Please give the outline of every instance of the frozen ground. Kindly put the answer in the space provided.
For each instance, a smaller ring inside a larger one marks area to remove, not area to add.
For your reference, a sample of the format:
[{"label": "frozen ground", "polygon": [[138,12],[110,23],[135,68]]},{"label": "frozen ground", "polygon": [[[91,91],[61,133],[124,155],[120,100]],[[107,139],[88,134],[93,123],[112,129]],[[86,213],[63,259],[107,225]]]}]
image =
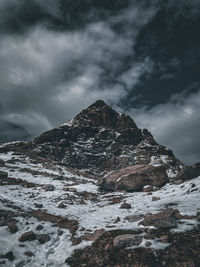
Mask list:
[{"label": "frozen ground", "polygon": [[[8,183],[0,186],[0,209],[14,212],[19,211],[26,214],[31,214],[31,212],[38,210],[37,205],[42,205],[40,209],[46,213],[78,221],[78,229],[73,237],[80,237],[87,233],[92,233],[96,230],[103,229],[107,230],[114,229],[138,229],[145,227],[139,224],[141,218],[133,222],[129,222],[125,217],[133,215],[144,215],[148,213],[156,213],[169,207],[177,209],[184,215],[196,215],[200,207],[200,177],[186,182],[180,185],[168,184],[164,186],[161,190],[155,191],[150,195],[144,192],[130,193],[115,192],[111,193],[99,192],[95,179],[91,179],[73,174],[63,167],[55,164],[50,165],[42,163],[37,163],[25,156],[15,155],[11,153],[0,154],[0,158],[6,162],[6,166],[0,169],[8,173],[8,178],[13,178],[35,184],[35,187],[27,187],[20,184],[13,185]],[[12,251],[15,257],[13,262],[6,261],[5,266],[66,266],[65,259],[70,256],[75,249],[80,249],[92,243],[89,241],[83,241],[78,245],[73,246],[71,239],[72,233],[67,229],[62,229],[63,235],[59,234],[59,227],[47,221],[39,221],[35,218],[30,216],[25,217],[19,216],[16,218],[19,231],[12,235],[6,226],[0,227],[0,255]],[[43,244],[39,244],[38,240],[27,242],[20,244],[18,239],[23,233],[31,230],[39,234],[49,233],[51,240]],[[185,231],[195,227],[198,223],[196,219],[180,220],[177,228],[170,230],[176,232]],[[153,239],[151,246],[155,249],[162,249],[166,246]],[[131,209],[121,209],[120,206],[125,202],[131,204]],[[29,250],[35,255],[32,257],[28,257],[23,254]],[[48,191],[44,185],[54,185],[54,190]],[[36,230],[38,223],[44,227],[41,231]],[[161,198],[156,201],[152,201],[153,196]],[[143,241],[140,246],[143,246],[146,240]],[[60,180],[55,178],[62,176]],[[57,206],[62,203],[62,207]]]}]

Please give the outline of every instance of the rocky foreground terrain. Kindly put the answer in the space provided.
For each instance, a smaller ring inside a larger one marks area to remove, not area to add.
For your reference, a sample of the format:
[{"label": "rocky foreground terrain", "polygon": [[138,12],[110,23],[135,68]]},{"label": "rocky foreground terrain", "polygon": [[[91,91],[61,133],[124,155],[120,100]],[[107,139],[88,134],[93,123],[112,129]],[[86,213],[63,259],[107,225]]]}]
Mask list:
[{"label": "rocky foreground terrain", "polygon": [[43,134],[31,142],[18,142],[1,144],[0,149],[0,265],[7,266],[111,266],[117,267],[122,266],[200,266],[200,163],[193,166],[186,166],[175,157],[172,151],[158,144],[148,130],[138,128],[135,123],[129,116],[118,113],[108,106],[104,102],[99,100],[78,115],[71,121]]}]

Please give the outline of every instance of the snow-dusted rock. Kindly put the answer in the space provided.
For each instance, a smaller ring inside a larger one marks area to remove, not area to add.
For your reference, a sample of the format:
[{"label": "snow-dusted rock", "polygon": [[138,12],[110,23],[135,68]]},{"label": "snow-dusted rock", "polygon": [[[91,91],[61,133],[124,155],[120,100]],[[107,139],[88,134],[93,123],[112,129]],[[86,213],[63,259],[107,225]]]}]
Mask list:
[{"label": "snow-dusted rock", "polygon": [[162,187],[164,185],[168,182],[168,177],[166,173],[165,167],[161,166],[156,167],[149,165],[135,165],[116,171],[114,171],[105,176],[102,180],[99,181],[99,185],[101,189],[114,191],[114,190],[137,191],[142,191],[143,187],[146,185],[150,185],[158,187]]}]

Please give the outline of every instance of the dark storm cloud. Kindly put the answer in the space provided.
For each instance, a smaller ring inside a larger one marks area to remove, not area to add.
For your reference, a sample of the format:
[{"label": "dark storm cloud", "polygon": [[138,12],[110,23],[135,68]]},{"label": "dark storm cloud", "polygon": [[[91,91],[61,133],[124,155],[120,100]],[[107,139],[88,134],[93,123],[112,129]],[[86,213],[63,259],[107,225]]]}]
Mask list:
[{"label": "dark storm cloud", "polygon": [[[162,1],[156,0],[148,1],[134,0],[130,1],[112,0],[108,1],[88,0],[48,0],[44,1],[36,0],[0,0],[0,126],[0,140],[29,139],[72,118],[75,114],[97,99],[102,99],[120,110],[128,112],[134,115],[139,125],[150,128],[160,142],[172,147],[182,159],[191,162],[199,157],[195,144],[197,137],[189,129],[194,125],[199,133],[196,113],[198,109],[198,104],[192,100],[195,93],[197,100],[199,87],[198,68],[200,57],[199,48],[200,41],[197,33],[200,24],[199,17],[199,1]],[[182,109],[186,112],[188,116],[182,116],[181,122],[175,123],[172,119],[172,111],[180,116]],[[178,142],[174,141],[181,131],[186,132],[189,144],[186,149],[184,135]],[[188,108],[193,102],[194,107],[191,114]],[[166,131],[166,126],[174,127],[172,131]],[[175,95],[179,95],[181,100],[177,103]],[[186,97],[191,100],[190,104],[186,101]],[[165,120],[165,124],[158,124]],[[180,95],[182,91],[186,93]]]},{"label": "dark storm cloud", "polygon": [[95,0],[55,0],[47,0],[43,1],[39,0],[29,0],[31,1],[23,0],[1,0],[0,5],[0,10],[1,14],[0,21],[0,28],[1,32],[8,33],[22,33],[26,31],[31,27],[33,27],[37,24],[42,24],[48,28],[56,30],[70,30],[74,29],[83,28],[86,24],[108,18],[110,16],[115,14],[121,10],[129,5],[129,0],[123,0],[125,1],[117,0],[101,0],[103,1]]}]

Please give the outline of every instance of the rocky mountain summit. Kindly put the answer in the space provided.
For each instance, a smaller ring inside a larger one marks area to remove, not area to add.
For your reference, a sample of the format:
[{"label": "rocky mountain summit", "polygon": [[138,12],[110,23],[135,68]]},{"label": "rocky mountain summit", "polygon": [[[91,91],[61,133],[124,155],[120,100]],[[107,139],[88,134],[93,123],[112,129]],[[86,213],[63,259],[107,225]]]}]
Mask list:
[{"label": "rocky mountain summit", "polygon": [[172,168],[172,172],[179,172],[182,165],[174,156],[172,151],[156,143],[151,134],[147,129],[139,129],[133,120],[129,116],[117,112],[107,105],[101,100],[99,100],[84,110],[68,123],[64,124],[59,127],[44,133],[34,140],[34,146],[33,153],[59,161],[69,167],[88,170],[92,171],[92,173],[105,173],[111,170],[120,169],[131,165],[140,164],[151,164],[149,163],[165,164]]},{"label": "rocky mountain summit", "polygon": [[158,144],[148,130],[138,128],[133,120],[128,116],[117,112],[100,100],[99,100],[79,114],[71,121],[44,133],[32,141],[28,142],[21,142],[5,143],[0,145],[0,266],[10,267],[33,266],[115,267],[139,267],[182,266],[191,267],[200,266],[199,250],[200,244],[200,163],[189,167],[181,163],[174,155],[172,151],[163,146]]}]

